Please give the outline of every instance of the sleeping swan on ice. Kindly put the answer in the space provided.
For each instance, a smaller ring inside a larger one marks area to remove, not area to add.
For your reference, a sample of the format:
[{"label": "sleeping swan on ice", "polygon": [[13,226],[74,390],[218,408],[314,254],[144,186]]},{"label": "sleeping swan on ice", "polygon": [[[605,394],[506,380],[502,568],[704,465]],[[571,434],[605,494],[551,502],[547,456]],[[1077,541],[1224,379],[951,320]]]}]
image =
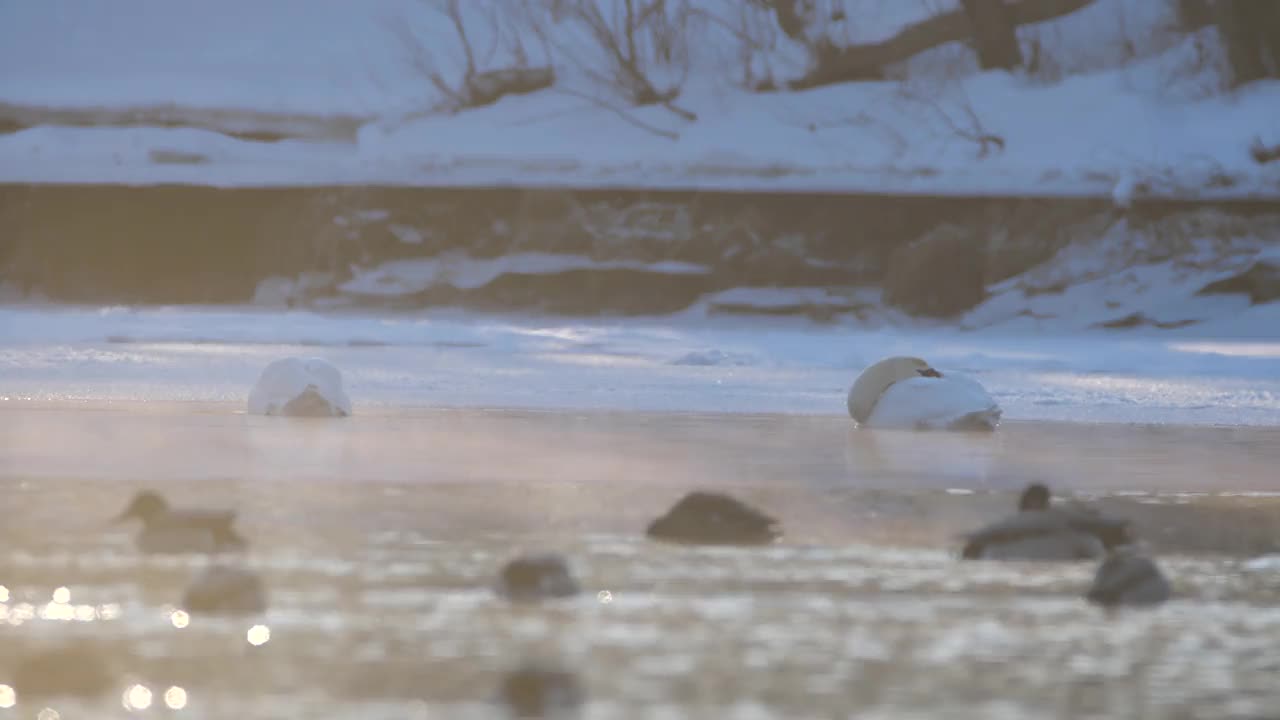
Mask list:
[{"label": "sleeping swan on ice", "polygon": [[343,417],[351,414],[351,402],[344,390],[340,370],[321,358],[288,357],[272,362],[265,369],[249,395],[248,410],[250,414],[304,417]]},{"label": "sleeping swan on ice", "polygon": [[994,430],[1003,412],[981,385],[968,378],[952,375],[945,376],[921,359],[913,357],[891,357],[868,367],[858,378],[850,389],[847,402],[849,414],[862,427],[886,428],[970,430]]}]

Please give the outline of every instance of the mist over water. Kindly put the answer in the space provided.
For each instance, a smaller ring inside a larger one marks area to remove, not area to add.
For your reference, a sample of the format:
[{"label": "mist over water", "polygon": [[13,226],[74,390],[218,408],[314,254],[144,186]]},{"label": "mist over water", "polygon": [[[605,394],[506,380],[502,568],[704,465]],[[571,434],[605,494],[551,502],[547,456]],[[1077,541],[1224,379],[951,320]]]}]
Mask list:
[{"label": "mist over water", "polygon": [[[491,699],[503,673],[531,659],[576,673],[586,693],[585,717],[1033,717],[1256,718],[1280,701],[1275,682],[1280,576],[1250,558],[1280,549],[1280,501],[1273,481],[1279,444],[1275,429],[1010,423],[991,436],[856,431],[840,418],[695,414],[383,409],[335,422],[248,417],[226,403],[132,406],[11,403],[0,409],[0,493],[9,511],[0,533],[1,694],[8,687],[24,717],[50,707],[64,717],[128,717],[144,706],[186,717],[501,717]],[[955,536],[1009,512],[1017,489],[1032,478],[1133,520],[1176,586],[1176,600],[1156,610],[1107,615],[1081,600],[1094,564],[959,563]],[[179,505],[238,508],[240,529],[253,542],[245,563],[264,574],[271,598],[268,613],[237,619],[188,616],[176,604],[205,559],[139,555],[128,527],[107,524],[141,486],[161,490]],[[779,517],[786,535],[776,547],[695,550],[644,540],[645,524],[693,487],[727,490]],[[584,589],[579,598],[513,608],[490,591],[496,570],[519,551],[564,552]],[[15,685],[24,658],[72,642],[107,679],[100,697],[39,696]]]}]

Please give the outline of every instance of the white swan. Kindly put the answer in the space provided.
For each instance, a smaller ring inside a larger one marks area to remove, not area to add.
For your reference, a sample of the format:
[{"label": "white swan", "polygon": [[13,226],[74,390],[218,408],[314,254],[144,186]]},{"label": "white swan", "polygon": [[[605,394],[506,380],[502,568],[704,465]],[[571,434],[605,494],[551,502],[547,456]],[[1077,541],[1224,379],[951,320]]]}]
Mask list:
[{"label": "white swan", "polygon": [[248,402],[248,411],[252,414],[312,417],[347,416],[351,414],[351,402],[343,389],[341,374],[332,364],[320,358],[307,358],[289,357],[273,362],[265,368],[250,394]]},{"label": "white swan", "polygon": [[847,403],[850,416],[864,427],[921,429],[992,430],[998,425],[1002,412],[1000,408],[980,384],[966,377],[942,374],[918,357],[892,357],[873,364],[861,374],[850,389]]}]

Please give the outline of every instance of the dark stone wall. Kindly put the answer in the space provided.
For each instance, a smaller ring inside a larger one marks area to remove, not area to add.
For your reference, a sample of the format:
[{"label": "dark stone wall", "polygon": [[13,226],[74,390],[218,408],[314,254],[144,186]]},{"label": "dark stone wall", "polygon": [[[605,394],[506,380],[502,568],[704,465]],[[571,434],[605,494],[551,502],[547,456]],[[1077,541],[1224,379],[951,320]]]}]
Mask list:
[{"label": "dark stone wall", "polygon": [[[1113,210],[1102,200],[795,194],[373,187],[266,188],[224,189],[194,186],[0,185],[0,281],[24,293],[61,302],[163,304],[248,302],[262,279],[314,271],[333,273],[336,284],[349,276],[351,266],[461,251],[478,258],[521,252],[567,253],[601,260],[680,261],[709,266],[708,275],[679,276],[630,270],[575,270],[545,277],[508,272],[484,287],[466,292],[445,286],[386,302],[387,307],[409,308],[440,304],[567,313],[663,313],[682,309],[705,293],[732,287],[846,287],[878,283],[886,276],[890,259],[941,274],[970,290],[953,294],[964,302],[981,296],[972,287],[1009,277],[1045,259],[1067,240],[1063,229],[1087,222],[1105,227]],[[916,241],[942,225],[963,229],[978,257],[966,262],[918,256],[939,244]],[[930,314],[944,315],[961,309],[927,301]],[[956,280],[959,271],[982,276]],[[933,283],[915,282],[925,293]],[[1178,208],[1151,207],[1156,214]]]}]

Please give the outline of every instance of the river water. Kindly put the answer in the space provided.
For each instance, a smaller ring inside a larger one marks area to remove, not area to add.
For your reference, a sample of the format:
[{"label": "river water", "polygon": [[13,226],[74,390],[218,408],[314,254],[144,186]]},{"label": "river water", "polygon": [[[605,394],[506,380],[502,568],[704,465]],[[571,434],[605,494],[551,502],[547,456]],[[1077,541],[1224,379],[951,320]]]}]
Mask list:
[{"label": "river water", "polygon": [[[990,437],[859,431],[842,417],[378,408],[343,421],[310,421],[249,417],[231,403],[67,403],[8,401],[0,413],[0,717],[335,718],[503,718],[492,698],[503,672],[530,661],[574,673],[583,687],[585,718],[1275,718],[1280,702],[1280,566],[1255,559],[1280,548],[1280,429],[1033,423],[1008,423]],[[1159,609],[1106,614],[1080,601],[1094,565],[957,562],[955,535],[1008,512],[1018,489],[1030,479],[1130,518],[1173,581],[1178,598]],[[163,490],[176,504],[239,509],[239,526],[254,544],[243,562],[265,576],[272,606],[262,615],[234,619],[185,616],[174,607],[202,558],[139,555],[129,528],[107,522],[142,486]],[[693,487],[727,490],[780,518],[786,536],[773,548],[697,550],[644,540],[645,524]],[[498,567],[520,551],[565,553],[585,590],[579,598],[513,608],[488,589]],[[96,670],[104,679],[93,696],[24,688],[23,668],[42,652],[71,646],[83,661],[66,675]]]}]

